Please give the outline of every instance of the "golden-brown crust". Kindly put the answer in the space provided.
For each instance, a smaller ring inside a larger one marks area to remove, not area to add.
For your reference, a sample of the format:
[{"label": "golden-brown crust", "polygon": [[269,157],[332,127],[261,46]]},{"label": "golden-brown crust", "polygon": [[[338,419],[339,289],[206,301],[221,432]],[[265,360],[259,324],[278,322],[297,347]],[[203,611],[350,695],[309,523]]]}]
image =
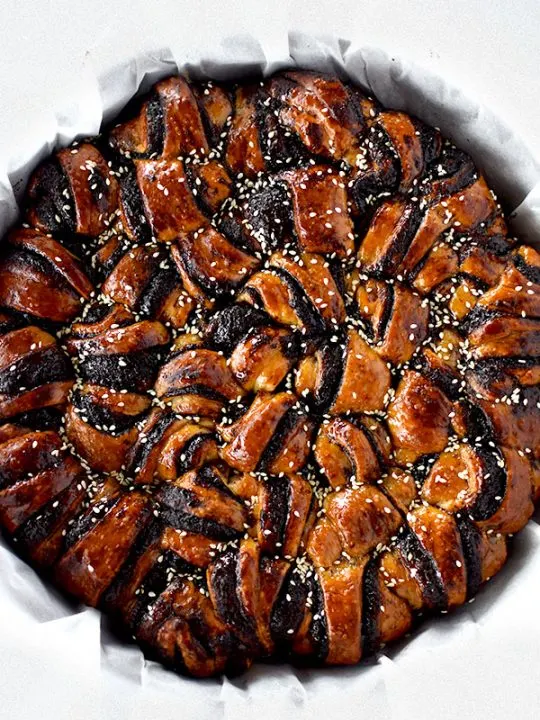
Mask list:
[{"label": "golden-brown crust", "polygon": [[509,236],[501,207],[468,156],[443,140],[439,132],[401,111],[388,110],[338,78],[290,70],[256,84],[223,86],[175,77],[162,80],[104,135],[56,152],[32,174],[24,205],[27,224],[11,231],[0,261],[0,524],[22,555],[51,574],[62,589],[113,614],[153,658],[196,677],[243,670],[258,658],[288,658],[314,664],[353,664],[409,631],[422,612],[448,611],[468,601],[505,563],[509,536],[524,527],[540,497],[540,255]]}]

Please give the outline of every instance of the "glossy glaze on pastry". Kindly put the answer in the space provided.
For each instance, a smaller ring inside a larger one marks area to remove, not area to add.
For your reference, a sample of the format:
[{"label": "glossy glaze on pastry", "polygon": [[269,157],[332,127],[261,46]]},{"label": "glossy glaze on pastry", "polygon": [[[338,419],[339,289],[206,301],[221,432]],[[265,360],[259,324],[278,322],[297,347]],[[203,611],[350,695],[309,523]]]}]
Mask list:
[{"label": "glossy glaze on pastry", "polygon": [[257,659],[277,658],[305,664],[352,664],[407,632],[425,612],[445,612],[469,600],[505,563],[509,538],[528,522],[539,494],[540,256],[509,233],[499,203],[468,156],[415,117],[382,108],[358,89],[331,77],[293,70],[251,85],[196,84],[176,76],[162,81],[127,110],[112,129],[53,154],[34,172],[27,189],[23,221],[6,236],[0,269],[0,523],[14,548],[68,593],[109,613],[128,629],[147,654],[180,671],[200,677],[241,671]]}]

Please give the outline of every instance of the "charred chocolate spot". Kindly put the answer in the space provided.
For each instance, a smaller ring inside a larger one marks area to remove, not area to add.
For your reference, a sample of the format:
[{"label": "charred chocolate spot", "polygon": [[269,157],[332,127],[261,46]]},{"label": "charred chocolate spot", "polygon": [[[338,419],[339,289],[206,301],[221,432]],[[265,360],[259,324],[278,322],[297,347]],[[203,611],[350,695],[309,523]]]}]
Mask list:
[{"label": "charred chocolate spot", "polygon": [[462,403],[467,430],[467,434],[471,437],[482,438],[485,443],[489,442],[493,437],[493,429],[491,421],[485,412],[477,404],[465,399]]},{"label": "charred chocolate spot", "polygon": [[97,323],[104,319],[109,314],[111,307],[105,304],[96,303],[90,306],[84,317],[85,322],[90,324]]},{"label": "charred chocolate spot", "polygon": [[258,252],[260,248],[251,235],[249,230],[246,226],[247,221],[242,219],[241,217],[225,207],[225,211],[217,221],[217,229],[237,248],[249,254]]},{"label": "charred chocolate spot", "polygon": [[57,408],[39,408],[20,414],[13,418],[12,421],[23,427],[27,427],[33,430],[57,430],[61,425],[63,417],[62,411]]},{"label": "charred chocolate spot", "polygon": [[476,305],[466,317],[465,317],[460,326],[460,331],[465,334],[469,334],[488,322],[493,319],[502,316],[498,311]]}]

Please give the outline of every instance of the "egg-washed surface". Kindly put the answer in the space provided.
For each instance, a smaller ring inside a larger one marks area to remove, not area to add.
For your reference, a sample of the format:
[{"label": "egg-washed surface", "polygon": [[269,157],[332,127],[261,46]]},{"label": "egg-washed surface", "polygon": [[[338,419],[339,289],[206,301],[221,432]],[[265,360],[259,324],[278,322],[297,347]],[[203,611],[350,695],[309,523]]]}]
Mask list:
[{"label": "egg-washed surface", "polygon": [[508,234],[501,207],[468,156],[416,118],[384,109],[357,89],[331,77],[295,70],[252,85],[195,84],[177,76],[161,81],[108,132],[56,152],[35,171],[27,190],[23,222],[6,237],[0,265],[0,523],[16,550],[67,592],[120,620],[149,656],[196,677],[243,670],[258,658],[278,658],[308,664],[353,664],[408,631],[422,613],[447,611],[468,601],[505,562],[509,537],[526,524],[540,495],[540,256]]}]

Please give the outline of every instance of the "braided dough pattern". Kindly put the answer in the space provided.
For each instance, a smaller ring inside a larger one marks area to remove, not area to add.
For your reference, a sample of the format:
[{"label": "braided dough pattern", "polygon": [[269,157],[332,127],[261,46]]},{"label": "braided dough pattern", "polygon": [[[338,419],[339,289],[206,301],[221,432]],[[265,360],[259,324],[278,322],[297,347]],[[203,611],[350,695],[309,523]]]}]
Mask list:
[{"label": "braided dough pattern", "polygon": [[0,523],[16,550],[68,592],[118,618],[151,657],[198,677],[243,670],[256,658],[281,657],[308,664],[352,664],[408,631],[422,613],[447,611],[468,601],[505,562],[509,537],[527,523],[539,496],[540,256],[509,235],[500,205],[469,157],[416,118],[383,109],[365,93],[334,78],[295,70],[252,85],[193,84],[178,76],[161,81],[108,132],[55,153],[36,170],[27,189],[24,223],[9,233],[0,265]]}]

